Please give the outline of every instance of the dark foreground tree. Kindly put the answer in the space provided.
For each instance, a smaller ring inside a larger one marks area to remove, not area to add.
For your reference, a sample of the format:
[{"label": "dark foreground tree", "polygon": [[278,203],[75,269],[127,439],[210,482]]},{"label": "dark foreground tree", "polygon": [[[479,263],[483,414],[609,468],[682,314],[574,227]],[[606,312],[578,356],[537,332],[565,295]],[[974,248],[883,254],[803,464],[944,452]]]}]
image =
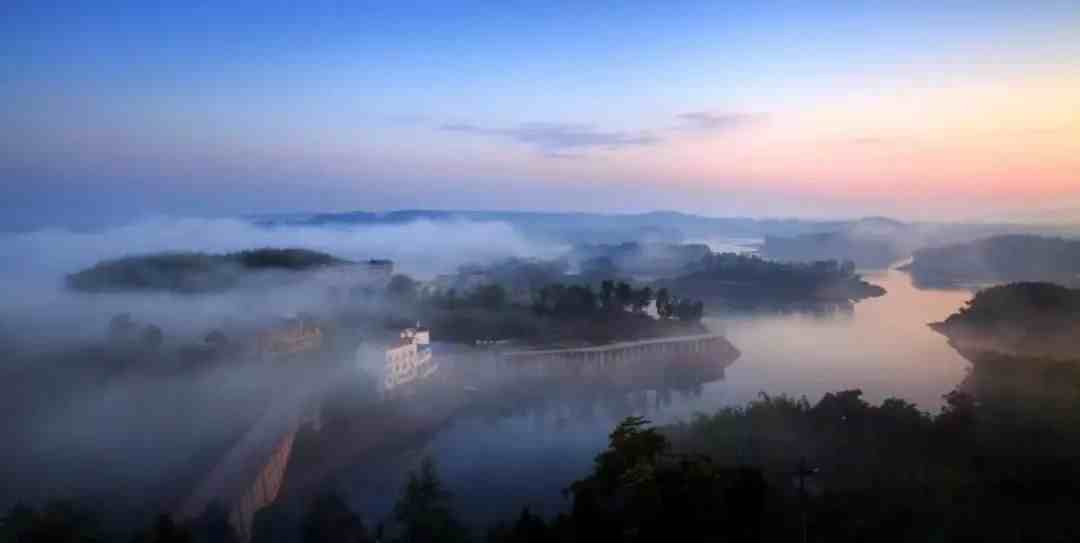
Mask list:
[{"label": "dark foreground tree", "polygon": [[40,511],[24,506],[15,506],[0,521],[0,542],[25,543],[91,543],[104,542],[106,538],[100,522],[96,515],[72,502],[64,501],[56,501],[45,505]]},{"label": "dark foreground tree", "polygon": [[252,543],[299,543],[301,539],[301,532],[298,519],[281,503],[275,503],[256,512],[252,522]]},{"label": "dark foreground tree", "polygon": [[339,495],[332,493],[318,497],[312,501],[303,520],[302,527],[303,543],[366,543],[374,541],[370,536],[359,515],[353,512]]},{"label": "dark foreground tree", "polygon": [[761,541],[768,487],[759,470],[740,468],[720,468],[704,456],[671,455],[669,441],[641,417],[629,417],[610,434],[609,448],[597,456],[593,473],[584,479],[574,482],[569,489],[574,501],[569,521],[577,541]]},{"label": "dark foreground tree", "polygon": [[489,543],[544,543],[558,539],[552,532],[554,528],[549,527],[542,517],[532,514],[527,507],[522,510],[521,514],[513,524],[509,525],[501,523],[490,529],[485,540]]},{"label": "dark foreground tree", "polygon": [[184,526],[177,525],[169,515],[165,514],[160,514],[155,521],[152,527],[144,533],[136,536],[135,543],[192,543],[192,535],[189,529]]},{"label": "dark foreground tree", "polygon": [[196,543],[239,543],[240,539],[229,520],[228,510],[217,502],[207,506],[204,512],[192,522],[191,527],[193,539]]},{"label": "dark foreground tree", "polygon": [[673,309],[671,296],[667,288],[662,288],[657,291],[655,299],[657,315],[661,318],[669,318],[673,316]]},{"label": "dark foreground tree", "polygon": [[394,518],[398,525],[399,534],[398,541],[405,543],[446,543],[466,541],[468,537],[467,531],[455,515],[452,506],[452,495],[444,487],[438,476],[434,463],[430,458],[425,458],[418,472],[411,472],[403,494],[394,507]]}]

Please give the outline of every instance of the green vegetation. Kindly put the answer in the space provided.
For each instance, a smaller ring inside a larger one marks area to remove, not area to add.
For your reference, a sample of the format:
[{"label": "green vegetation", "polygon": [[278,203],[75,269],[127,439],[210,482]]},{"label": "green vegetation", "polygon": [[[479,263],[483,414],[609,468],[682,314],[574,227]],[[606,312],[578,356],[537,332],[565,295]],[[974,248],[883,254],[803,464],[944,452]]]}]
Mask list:
[{"label": "green vegetation", "polygon": [[[816,404],[786,396],[761,398],[743,407],[725,409],[676,425],[653,427],[643,418],[627,418],[610,433],[608,447],[597,455],[592,471],[567,485],[568,512],[547,519],[525,511],[510,521],[488,528],[484,540],[493,542],[670,541],[909,541],[1013,541],[1019,532],[1025,541],[1075,541],[1080,532],[1074,520],[1080,488],[1080,372],[1075,365],[1037,378],[1068,383],[1050,411],[1041,391],[1032,388],[1020,395],[949,393],[943,411],[930,414],[894,397],[875,405],[865,402],[858,389],[827,394]],[[315,497],[297,518],[274,513],[276,505],[258,514],[254,542],[373,541],[477,541],[455,513],[454,498],[428,460],[408,480],[386,524],[371,532],[345,501],[333,496]],[[16,506],[3,521],[4,541],[106,541],[100,519],[75,507],[53,504],[38,513]],[[138,541],[234,541],[222,514],[211,511],[193,523],[177,527],[162,517],[141,529]],[[991,370],[982,380],[1008,378]]]},{"label": "green vegetation", "polygon": [[[361,543],[374,542],[375,540],[369,533],[360,516],[352,511],[339,495],[331,493],[319,496],[312,500],[304,517],[301,529],[303,542],[328,542],[339,541],[345,543]],[[263,533],[258,535],[265,537],[274,537],[273,533]]]},{"label": "green vegetation", "polygon": [[1080,286],[1080,241],[1028,235],[1004,235],[948,246],[922,249],[915,252],[913,262],[907,267],[919,285],[948,287],[960,284],[970,284],[1027,281],[1039,281],[1052,282],[1068,286]]},{"label": "green vegetation", "polygon": [[658,281],[655,286],[664,287],[706,300],[709,304],[740,308],[772,307],[793,304],[849,302],[885,294],[885,290],[862,280],[851,262],[821,261],[810,263],[777,263],[754,256],[725,253],[707,255],[684,276]]},{"label": "green vegetation", "polygon": [[[703,302],[671,296],[666,289],[655,293],[650,286],[636,288],[625,282],[602,281],[598,290],[587,284],[552,283],[532,291],[530,304],[515,301],[508,290],[500,284],[483,284],[464,291],[453,288],[444,291],[422,292],[418,283],[407,276],[397,275],[392,278],[384,294],[396,317],[390,320],[392,328],[419,321],[429,325],[439,340],[472,343],[478,340],[506,339],[511,338],[534,344],[598,344],[655,337],[702,333],[706,331],[700,322],[704,312]],[[656,300],[659,319],[647,312]]]},{"label": "green vegetation", "polygon": [[[1044,388],[1032,387],[1006,395],[979,386],[976,397],[958,390],[947,395],[943,411],[931,415],[900,399],[887,399],[875,406],[865,401],[857,389],[827,394],[814,405],[803,399],[765,396],[743,407],[726,409],[672,426],[651,429],[643,419],[628,418],[611,433],[608,449],[598,455],[592,473],[570,485],[571,512],[546,521],[524,511],[514,523],[493,528],[491,540],[503,542],[536,541],[1013,541],[1019,533],[1025,541],[1073,541],[1080,535],[1074,520],[1074,504],[1080,494],[1080,369],[1059,366],[1049,373],[1037,372],[1032,378],[1066,392],[1049,401]],[[978,376],[984,383],[1012,379],[1013,374],[991,371]]]},{"label": "green vegetation", "polygon": [[681,273],[688,266],[697,262],[710,253],[709,247],[703,244],[649,243],[627,242],[616,245],[604,244],[576,246],[572,251],[570,257],[579,263],[584,275],[594,274],[598,275],[619,273],[634,276],[666,276]]},{"label": "green vegetation", "polygon": [[79,505],[69,501],[53,501],[38,510],[21,505],[14,506],[0,521],[0,541],[16,543],[47,543],[58,542],[87,543],[105,540],[105,532],[99,515]]},{"label": "green vegetation", "polygon": [[1080,320],[1080,289],[1071,289],[1054,284],[1027,282],[992,287],[979,291],[968,304],[946,320],[946,324],[963,323],[979,326],[993,326],[1001,324],[1012,326],[1023,326],[1033,331],[1044,330],[1046,326],[1056,323],[1060,325]]},{"label": "green vegetation", "polygon": [[452,543],[468,541],[468,534],[464,526],[457,518],[452,508],[452,496],[446,489],[436,473],[435,466],[430,458],[424,458],[418,472],[411,472],[401,497],[394,506],[394,519],[398,527],[399,536],[394,540],[401,543]]},{"label": "green vegetation", "polygon": [[849,260],[854,262],[861,268],[885,268],[905,257],[893,239],[858,236],[848,232],[828,232],[807,234],[792,238],[777,236],[766,236],[760,251],[767,258],[782,261],[793,261],[810,262],[825,259]]},{"label": "green vegetation", "polygon": [[297,272],[345,264],[350,262],[324,253],[302,249],[283,249],[265,248],[224,254],[188,253],[165,253],[121,258],[101,262],[92,267],[70,275],[67,279],[68,286],[76,290],[92,292],[134,290],[139,291],[167,291],[185,293],[217,292],[241,286],[251,272],[275,270]]},{"label": "green vegetation", "polygon": [[941,323],[935,323],[931,327],[947,336],[961,348],[978,344],[978,350],[994,350],[1026,356],[1046,356],[1073,359],[1080,350],[1080,289],[1072,289],[1049,283],[1016,283],[980,290],[967,305]]},{"label": "green vegetation", "polygon": [[[876,405],[866,402],[858,389],[832,392],[813,404],[804,399],[762,395],[758,401],[666,427],[652,427],[644,418],[628,417],[611,432],[607,448],[596,456],[592,471],[567,485],[568,511],[547,519],[524,510],[514,519],[488,528],[484,540],[495,542],[659,541],[1015,541],[1075,541],[1080,531],[1074,521],[1076,500],[1080,499],[1080,368],[1075,364],[976,366],[970,392],[952,391],[940,413],[925,413],[902,399],[887,399]],[[291,517],[274,506],[259,513],[253,530],[255,542],[364,541],[475,541],[455,512],[453,497],[429,460],[408,478],[391,516],[371,532],[340,497],[323,495],[311,500],[299,516]],[[54,503],[39,511],[17,506],[0,523],[3,541],[235,541],[222,510],[212,509],[196,521],[178,526],[162,516],[136,529],[136,538],[103,523],[101,517],[71,504]],[[1024,368],[1027,386],[1015,388],[1016,368]]]}]

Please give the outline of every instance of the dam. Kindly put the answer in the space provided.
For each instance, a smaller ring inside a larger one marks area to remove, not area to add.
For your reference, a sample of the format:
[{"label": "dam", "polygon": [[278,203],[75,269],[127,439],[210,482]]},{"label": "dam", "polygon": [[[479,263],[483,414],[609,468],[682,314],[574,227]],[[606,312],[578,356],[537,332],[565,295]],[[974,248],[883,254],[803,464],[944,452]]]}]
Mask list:
[{"label": "dam", "polygon": [[499,400],[517,386],[529,386],[540,380],[604,386],[629,387],[677,378],[684,373],[693,373],[695,379],[722,378],[724,369],[739,357],[739,351],[720,334],[703,334],[613,343],[594,347],[530,350],[486,350],[468,357],[472,366],[495,367],[483,380],[449,371],[431,383],[424,394],[395,402],[382,402],[384,409],[362,436],[321,436],[333,444],[334,458],[324,458],[326,466],[292,466],[308,473],[288,473],[298,429],[312,422],[317,426],[318,401],[325,391],[318,386],[302,386],[280,391],[264,414],[195,487],[178,512],[181,519],[193,519],[214,502],[227,508],[230,522],[242,541],[250,541],[253,520],[258,510],[275,502],[287,490],[317,482],[330,468],[357,456],[361,452],[431,430],[465,408]]},{"label": "dam", "polygon": [[671,368],[667,361],[678,360],[684,368],[687,362],[697,366],[712,367],[721,370],[739,357],[740,352],[721,334],[701,334],[612,343],[607,345],[576,348],[506,351],[497,353],[495,357],[496,377],[500,382],[539,379],[574,380],[582,382],[610,382],[616,384],[627,384],[637,379],[653,379]]},{"label": "dam", "polygon": [[195,485],[192,491],[179,505],[173,516],[183,521],[195,519],[211,505],[224,506],[230,523],[241,541],[250,541],[252,522],[257,511],[275,502],[283,486],[294,443],[299,430],[306,425],[318,430],[319,420],[317,400],[323,391],[318,388],[301,386],[291,391],[277,390],[268,407],[263,413]]}]

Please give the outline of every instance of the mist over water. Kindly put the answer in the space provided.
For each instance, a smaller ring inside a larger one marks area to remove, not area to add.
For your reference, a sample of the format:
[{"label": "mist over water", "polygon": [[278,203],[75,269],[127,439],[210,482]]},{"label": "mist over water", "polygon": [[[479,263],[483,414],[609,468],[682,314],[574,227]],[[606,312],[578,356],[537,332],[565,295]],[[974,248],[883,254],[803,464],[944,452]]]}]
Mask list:
[{"label": "mist over water", "polygon": [[[17,501],[127,491],[140,496],[155,479],[173,480],[200,476],[183,471],[195,456],[216,454],[253,422],[268,404],[273,390],[294,390],[305,378],[333,382],[338,375],[297,365],[289,371],[229,358],[210,371],[182,371],[178,348],[202,345],[206,333],[227,323],[264,325],[274,319],[302,311],[327,312],[327,288],[316,279],[286,282],[265,281],[270,273],[284,275],[292,272],[260,272],[247,278],[252,284],[222,293],[182,294],[167,292],[77,292],[65,286],[65,277],[105,259],[162,252],[223,253],[263,247],[301,247],[356,261],[372,258],[391,258],[399,271],[423,278],[454,270],[462,264],[512,257],[547,256],[559,248],[529,240],[507,223],[469,221],[327,228],[319,227],[268,228],[233,219],[162,219],[91,232],[50,229],[0,236],[0,332],[3,421],[12,446],[3,450],[4,469],[0,471],[0,506],[6,507]],[[129,313],[136,323],[157,325],[163,331],[164,345],[160,353],[141,357],[133,371],[112,375],[101,367],[111,318]],[[381,350],[373,359],[382,364]]]},{"label": "mist over water", "polygon": [[[859,387],[869,402],[900,396],[931,412],[940,409],[942,396],[963,380],[969,364],[926,324],[944,319],[971,298],[970,290],[917,290],[905,271],[864,272],[864,278],[885,288],[889,294],[850,305],[812,311],[749,313],[713,311],[704,321],[712,331],[724,334],[742,353],[721,380],[662,385],[629,391],[550,387],[511,404],[470,408],[449,419],[440,429],[418,435],[412,442],[364,454],[323,482],[340,489],[367,518],[387,518],[408,474],[426,457],[434,458],[463,515],[479,526],[514,516],[524,505],[545,516],[564,511],[568,504],[562,492],[564,485],[587,474],[613,426],[629,415],[642,415],[659,424],[678,422],[728,406],[742,406],[763,394],[803,397],[814,403],[827,392]],[[97,295],[76,294],[62,287],[64,276],[106,258],[163,251],[226,252],[265,246],[310,248],[348,259],[391,258],[399,271],[425,279],[465,264],[514,257],[552,258],[567,248],[530,240],[509,224],[469,222],[438,224],[423,221],[391,226],[262,228],[239,220],[184,220],[148,222],[94,233],[43,231],[6,236],[2,255],[12,264],[0,272],[0,283],[19,295],[0,309],[0,325],[30,341],[36,337],[63,342],[99,341],[111,316],[122,311],[161,326],[168,336],[202,334],[231,315],[273,315],[309,308],[317,311],[326,294],[319,285],[298,284],[266,296],[259,288],[207,295],[116,293]],[[58,487],[75,478],[81,458],[120,454],[108,476],[119,481],[128,474],[180,469],[194,442],[220,442],[243,427],[262,404],[247,394],[259,387],[278,388],[256,366],[215,372],[192,379],[117,380],[39,413],[23,434],[34,455],[55,460]],[[756,239],[719,238],[704,241],[715,252],[752,252]],[[187,412],[196,423],[174,428],[170,414]],[[377,373],[383,354],[375,348],[370,356]],[[25,494],[33,481],[21,481]],[[224,418],[216,410],[236,414]]]},{"label": "mist over water", "polygon": [[730,404],[742,404],[755,398],[760,390],[771,394],[806,395],[812,403],[827,392],[853,388],[862,389],[867,400],[875,403],[890,396],[904,398],[929,411],[936,411],[942,404],[941,396],[954,388],[965,375],[970,364],[948,345],[946,339],[929,328],[926,324],[943,320],[971,298],[969,290],[921,290],[914,287],[908,274],[894,270],[864,273],[866,279],[885,288],[889,293],[883,297],[866,299],[856,304],[850,313],[840,312],[825,316],[798,314],[778,316],[719,316],[708,321],[711,327],[724,333],[744,354],[728,369],[726,382],[705,387]]},{"label": "mist over water", "polygon": [[191,252],[224,253],[262,247],[301,247],[356,261],[377,258],[393,259],[397,270],[421,279],[452,271],[464,264],[513,257],[554,256],[565,248],[524,238],[514,227],[506,223],[466,221],[442,222],[417,221],[403,224],[326,227],[262,227],[240,219],[160,218],[91,232],[78,232],[62,229],[45,229],[31,232],[0,235],[0,288],[9,294],[0,305],[0,336],[18,336],[24,342],[50,343],[98,339],[111,316],[124,311],[163,327],[167,333],[202,333],[227,318],[241,316],[278,316],[306,309],[322,301],[322,287],[278,289],[270,297],[258,291],[209,296],[194,296],[160,293],[90,295],[72,292],[63,285],[66,276],[103,260],[162,252]]},{"label": "mist over water", "polygon": [[212,2],[0,2],[0,121],[0,516],[0,543],[580,543],[1080,541],[1080,12],[1080,0],[1033,2],[693,2],[670,9],[648,3],[544,2],[263,2],[244,7]]},{"label": "mist over water", "polygon": [[450,488],[456,491],[464,514],[480,524],[513,515],[526,505],[536,512],[553,515],[569,506],[560,491],[565,483],[581,477],[591,469],[593,457],[606,446],[609,430],[625,416],[642,415],[659,424],[689,420],[695,413],[711,413],[723,407],[744,405],[761,394],[803,396],[813,403],[829,392],[853,388],[863,389],[865,399],[875,404],[888,397],[903,398],[930,412],[939,411],[944,395],[960,383],[971,365],[948,345],[946,339],[925,325],[945,318],[972,297],[967,290],[918,290],[905,272],[889,270],[864,274],[867,279],[888,289],[888,295],[859,302],[851,309],[818,314],[801,313],[748,315],[720,314],[706,319],[710,329],[723,333],[743,354],[726,370],[724,379],[678,389],[656,389],[617,394],[583,390],[575,394],[555,389],[544,391],[544,400],[458,417],[424,443],[386,458],[357,465],[338,480],[357,505],[375,516],[388,514],[393,501],[385,490],[398,488],[425,455],[435,458]]}]

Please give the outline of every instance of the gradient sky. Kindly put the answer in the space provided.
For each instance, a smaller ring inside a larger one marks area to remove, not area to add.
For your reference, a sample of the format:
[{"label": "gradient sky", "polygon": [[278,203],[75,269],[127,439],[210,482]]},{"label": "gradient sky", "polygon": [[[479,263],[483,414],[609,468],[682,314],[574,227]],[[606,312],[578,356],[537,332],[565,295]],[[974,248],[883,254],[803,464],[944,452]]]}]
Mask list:
[{"label": "gradient sky", "polygon": [[1080,2],[620,2],[452,3],[262,2],[163,7],[153,2],[5,2],[0,8],[0,121],[0,209],[9,228],[113,220],[150,213],[216,215],[252,212],[408,208],[545,209],[626,212],[667,208],[707,214],[812,217],[882,214],[911,219],[1080,220]]}]

